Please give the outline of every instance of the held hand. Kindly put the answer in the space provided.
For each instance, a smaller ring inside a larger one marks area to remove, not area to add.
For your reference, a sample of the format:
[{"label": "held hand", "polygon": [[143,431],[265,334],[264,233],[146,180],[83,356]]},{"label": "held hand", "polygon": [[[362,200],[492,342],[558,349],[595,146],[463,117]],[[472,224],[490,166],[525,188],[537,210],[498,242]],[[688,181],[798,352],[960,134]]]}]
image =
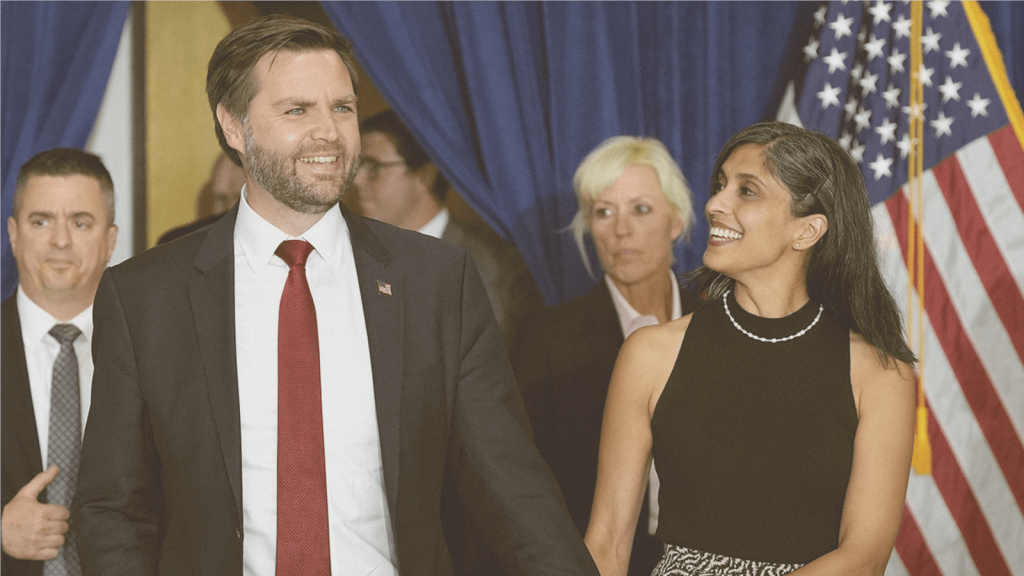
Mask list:
[{"label": "held hand", "polygon": [[69,529],[69,509],[59,505],[39,503],[38,499],[39,493],[57,477],[58,466],[52,466],[45,471],[38,474],[18,492],[14,498],[2,509],[2,551],[12,557],[25,560],[49,560],[56,557],[60,548],[65,543],[64,535]]}]

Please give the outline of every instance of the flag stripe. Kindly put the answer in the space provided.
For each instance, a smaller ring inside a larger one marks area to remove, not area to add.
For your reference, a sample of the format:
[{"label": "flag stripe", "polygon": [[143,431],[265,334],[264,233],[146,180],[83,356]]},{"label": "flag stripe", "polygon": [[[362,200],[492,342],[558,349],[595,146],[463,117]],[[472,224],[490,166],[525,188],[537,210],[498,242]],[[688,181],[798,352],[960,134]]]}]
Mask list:
[{"label": "flag stripe", "polygon": [[[981,488],[978,496],[982,501],[996,503],[995,513],[1000,523],[1007,522],[1024,525],[1024,521],[1016,507],[1001,505],[1013,500],[1008,487],[997,482],[1003,479],[978,424],[971,416],[971,410],[939,344],[934,330],[926,317],[926,351],[934,351],[926,354],[923,371],[931,376],[925,389],[932,416],[938,421],[947,423],[956,433],[952,435],[953,448],[960,459],[971,463],[964,472],[969,476],[972,484]],[[942,494],[936,485],[934,477],[912,474],[908,488],[907,502],[919,521],[919,526],[944,575],[971,576],[978,572],[951,510]],[[900,246],[897,230],[905,236],[905,216],[897,214],[895,227],[888,211],[896,202],[896,198],[874,209],[877,234],[881,242],[883,270],[892,285],[907,285],[904,251]],[[911,573],[915,570],[912,560],[905,560]],[[898,299],[901,309],[906,305],[905,299]]]},{"label": "flag stripe", "polygon": [[[933,170],[938,188],[944,196],[951,216],[960,234],[963,246],[989,296],[989,300],[999,316],[1017,352],[1024,352],[1024,304],[1024,300],[993,236],[996,235],[1024,240],[1024,218],[1018,224],[1022,227],[1016,230],[1010,229],[991,233],[961,167],[959,154],[938,164]],[[985,178],[978,186],[998,186],[997,178]]]},{"label": "flag stripe", "polygon": [[[955,433],[948,437],[955,444],[950,448],[956,457],[942,462],[943,466],[957,468],[949,472],[970,481],[970,488],[966,492],[949,490],[949,486],[939,486],[958,525],[963,525],[956,507],[961,498],[970,497],[972,502],[968,509],[977,508],[985,512],[1005,555],[1018,559],[1024,571],[1024,556],[1017,542],[1024,541],[1024,519],[1019,498],[1015,504],[1020,483],[1009,481],[1021,474],[1007,472],[1007,468],[1019,467],[1020,458],[1006,447],[1021,446],[1021,440],[1009,426],[1000,424],[999,420],[1006,412],[993,395],[978,401],[990,387],[984,370],[978,365],[973,345],[964,338],[957,316],[952,312],[942,279],[936,274],[930,254],[926,248],[926,350],[924,372],[926,395],[934,417]],[[906,207],[904,194],[898,194],[886,203],[892,219],[888,224],[905,222]],[[899,258],[899,264],[888,268],[898,282],[906,282],[902,250],[889,252],[891,258]],[[905,245],[905,228],[897,225],[892,230],[900,245]],[[933,459],[935,482],[939,484],[938,461]],[[934,327],[935,318],[940,318],[941,331]],[[970,418],[972,413],[981,415],[980,419]],[[954,465],[958,462],[963,463],[963,470]],[[972,299],[985,298],[983,292]],[[948,574],[960,574],[956,571],[944,570]]]},{"label": "flag stripe", "polygon": [[[890,555],[890,557],[884,572],[884,576],[910,576],[908,571],[901,559],[900,555],[896,549]],[[909,509],[904,511],[909,513]]]},{"label": "flag stripe", "polygon": [[[911,576],[942,576],[940,569],[926,543],[912,511],[909,506],[904,509],[903,515],[895,548],[907,573]],[[913,571],[907,568],[913,566]],[[888,569],[885,576],[889,576]]]},{"label": "flag stripe", "polygon": [[989,135],[993,151],[1003,172],[1014,197],[1023,211],[1024,209],[1024,150],[1011,127],[1007,126]]},{"label": "flag stripe", "polygon": [[[956,223],[944,199],[933,174],[930,170],[923,175],[925,206],[923,231],[928,249],[933,256],[936,268],[946,286],[945,300],[955,307],[957,321],[963,324],[958,328],[964,331],[974,347],[972,353],[978,356],[984,369],[984,379],[980,384],[994,387],[1006,408],[1017,406],[1024,408],[1024,388],[1014,383],[1024,382],[1024,365],[990,299],[974,265],[956,231]],[[1011,409],[1009,415],[1019,437],[1024,429],[1024,409]],[[974,386],[973,378],[964,378],[962,373],[959,382],[969,388]],[[953,348],[951,354],[956,355],[958,348]],[[951,357],[950,362],[956,365],[956,359]],[[931,317],[942,319],[942,315]]]},{"label": "flag stripe", "polygon": [[956,503],[951,510],[980,573],[986,576],[1009,576],[1011,573],[986,518],[972,492],[971,487],[963,475],[944,434],[934,416],[929,416],[929,433],[931,441],[933,460],[933,477],[947,504]]},{"label": "flag stripe", "polygon": [[[1020,293],[1024,283],[1024,258],[1011,258],[1024,247],[1024,212],[1014,198],[1010,180],[997,159],[993,141],[987,138],[980,138],[960,150],[956,155],[968,187],[968,192],[973,192],[980,217],[989,230],[991,239],[1009,270],[1006,288]],[[1003,320],[1017,321],[1019,331],[1024,331],[1024,315],[1015,314]],[[1024,353],[1024,349],[1016,340],[1018,353]],[[1013,139],[1012,145],[1020,152],[1019,144]],[[1024,166],[1024,155],[1020,155],[1020,162]]]},{"label": "flag stripe", "polygon": [[[956,380],[960,382],[971,382],[971,386],[958,386],[972,411],[1005,478],[1009,479],[1020,475],[1024,468],[1024,447],[1012,424],[999,396],[995,391],[974,345],[967,337],[949,294],[933,260],[930,243],[925,249],[925,307],[931,325]],[[903,222],[908,208],[904,194],[897,194],[887,202],[893,222]],[[1013,482],[1009,487],[1019,509],[1024,509],[1024,486]],[[934,379],[942,377],[942,373],[925,369],[924,376],[926,395]],[[905,229],[895,225],[895,233],[904,252],[906,244]],[[978,300],[984,294],[972,294],[969,299]],[[936,323],[935,318],[941,318],[941,323]]]},{"label": "flag stripe", "polygon": [[[921,476],[912,473],[908,489],[907,505],[913,512],[919,528],[933,559],[943,574],[962,576],[980,576],[970,552],[948,507],[932,476]],[[914,572],[915,558],[904,559],[910,572]]]},{"label": "flag stripe", "polygon": [[[1000,393],[1006,393],[1007,405],[1016,405],[1009,400],[1014,398],[1024,407],[1024,391],[1012,382],[1024,382],[1024,366],[1002,321],[996,312],[977,270],[960,236],[956,233],[957,225],[949,206],[945,202],[934,174],[930,171],[923,176],[925,210],[923,229],[926,244],[935,258],[940,273],[948,288],[948,292],[970,340],[974,343],[989,376],[1000,375]],[[1018,430],[1024,430],[1024,414],[1015,415],[1014,421]]]}]

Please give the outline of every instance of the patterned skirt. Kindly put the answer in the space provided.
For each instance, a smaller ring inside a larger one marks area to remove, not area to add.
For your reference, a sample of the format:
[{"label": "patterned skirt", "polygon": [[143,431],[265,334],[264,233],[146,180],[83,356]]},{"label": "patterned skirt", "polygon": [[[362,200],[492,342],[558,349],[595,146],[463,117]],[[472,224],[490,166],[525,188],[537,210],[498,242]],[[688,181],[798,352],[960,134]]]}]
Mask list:
[{"label": "patterned skirt", "polygon": [[779,564],[745,560],[699,551],[677,546],[666,544],[664,556],[652,572],[652,576],[781,576],[797,570],[803,564]]}]

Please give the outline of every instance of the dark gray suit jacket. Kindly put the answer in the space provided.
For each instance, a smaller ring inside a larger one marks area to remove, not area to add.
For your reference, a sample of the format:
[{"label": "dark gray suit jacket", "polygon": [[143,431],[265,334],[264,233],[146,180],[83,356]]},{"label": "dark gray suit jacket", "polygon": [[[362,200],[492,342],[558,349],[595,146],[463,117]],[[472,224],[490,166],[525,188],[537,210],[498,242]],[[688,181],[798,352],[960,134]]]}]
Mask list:
[{"label": "dark gray suit jacket", "polygon": [[[78,547],[85,574],[242,574],[242,477],[237,373],[235,364],[233,232],[237,208],[209,228],[148,251],[104,273],[94,306],[94,387],[73,514],[79,529]],[[350,230],[369,343],[386,494],[402,576],[452,573],[438,508],[445,465],[451,466],[462,497],[493,546],[517,574],[598,574],[566,511],[553,478],[530,442],[527,420],[483,287],[466,251],[438,240],[359,217],[342,208]],[[379,293],[377,281],[390,283],[392,296]]]},{"label": "dark gray suit jacket", "polygon": [[527,313],[545,308],[545,302],[526,265],[516,248],[484,225],[470,225],[451,218],[442,235],[442,239],[465,248],[472,256],[482,280],[503,337],[506,350],[510,349],[521,318]]},{"label": "dark gray suit jacket", "polygon": [[[2,412],[0,438],[0,464],[2,480],[2,506],[6,506],[22,487],[43,470],[37,429],[34,414],[26,360],[15,293],[0,305],[0,408]],[[4,576],[37,576],[41,574],[43,562],[19,560],[3,554],[0,570]],[[40,495],[40,501],[46,502],[45,489]]]}]

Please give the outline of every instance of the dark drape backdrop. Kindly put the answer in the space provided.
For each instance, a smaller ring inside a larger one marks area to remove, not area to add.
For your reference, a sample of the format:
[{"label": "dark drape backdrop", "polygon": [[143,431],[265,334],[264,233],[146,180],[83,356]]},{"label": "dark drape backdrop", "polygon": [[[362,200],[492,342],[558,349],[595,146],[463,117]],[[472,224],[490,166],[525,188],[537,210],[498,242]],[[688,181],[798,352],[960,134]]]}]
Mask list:
[{"label": "dark drape backdrop", "polygon": [[[569,234],[563,232],[577,208],[571,185],[572,174],[585,154],[608,136],[625,134],[657,137],[663,141],[680,164],[694,191],[694,206],[700,215],[707,199],[710,173],[719,148],[733,133],[777,111],[783,65],[805,40],[816,3],[788,2],[547,2],[322,2],[339,31],[351,39],[367,73],[467,201],[493,227],[518,246],[550,304],[582,293],[595,282],[586,274]],[[1018,91],[1022,83],[1024,4],[989,2],[982,5],[991,15]],[[690,244],[677,247],[677,271],[699,266],[708,224],[699,216]]]},{"label": "dark drape backdrop", "polygon": [[2,67],[0,71],[0,105],[2,109],[0,163],[2,167],[2,297],[7,298],[17,288],[17,271],[10,249],[7,228],[18,170],[23,163],[40,151],[57,147],[85,147],[102,100],[130,2],[1,2],[0,6]]},{"label": "dark drape backdrop", "polygon": [[[362,65],[449,178],[486,221],[520,249],[550,304],[581,293],[594,282],[585,273],[569,234],[562,232],[577,207],[571,191],[571,175],[584,154],[605,138],[619,133],[652,136],[662,139],[680,163],[695,192],[694,206],[702,211],[714,156],[729,135],[775,111],[776,86],[792,32],[808,23],[814,4],[797,2],[669,2],[665,3],[513,2],[323,2],[324,8],[341,31],[354,41]],[[54,146],[84,146],[100,103],[128,6],[127,2],[2,2],[2,71],[2,220],[9,216],[17,168],[34,153]],[[1021,95],[1024,77],[1024,2],[984,2],[1014,87]],[[690,243],[677,249],[678,271],[698,265],[707,229],[699,217]],[[8,296],[17,284],[5,224],[2,228],[2,296]]]},{"label": "dark drape backdrop", "polygon": [[[472,2],[325,2],[323,6],[340,31],[351,39],[367,73],[460,192],[490,225],[516,243],[550,304],[584,292],[595,282],[586,274],[569,233],[562,232],[577,209],[570,178],[584,155],[605,138],[622,133],[660,138],[679,161],[695,192],[695,207],[701,208],[716,150],[732,133],[762,117],[790,31],[801,7],[798,3],[767,3]],[[701,217],[693,233],[694,242],[677,249],[678,270],[698,265],[707,229]]]}]

